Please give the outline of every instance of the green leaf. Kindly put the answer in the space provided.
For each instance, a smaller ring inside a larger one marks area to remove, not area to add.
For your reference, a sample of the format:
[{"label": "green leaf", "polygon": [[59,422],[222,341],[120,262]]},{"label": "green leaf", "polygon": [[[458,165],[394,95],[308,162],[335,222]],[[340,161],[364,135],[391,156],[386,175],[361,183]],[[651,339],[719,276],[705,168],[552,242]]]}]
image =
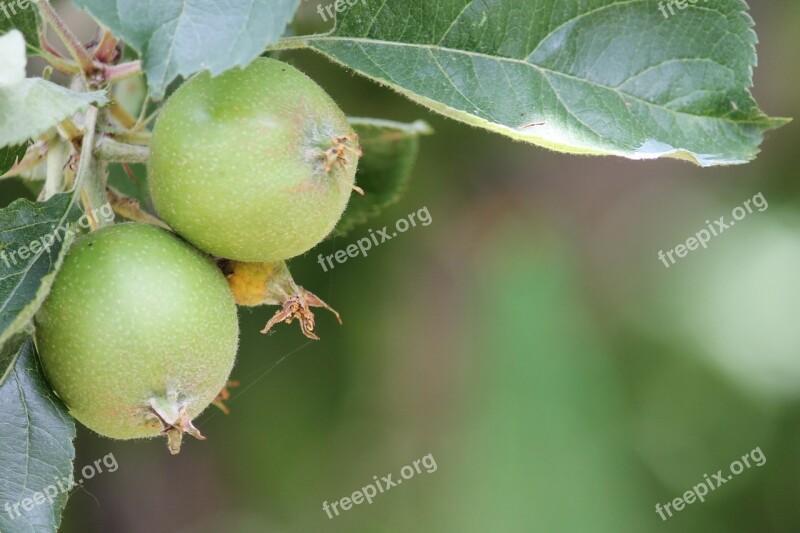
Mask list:
[{"label": "green leaf", "polygon": [[13,334],[0,348],[0,385],[2,385],[13,370],[14,364],[18,356],[20,348],[25,341],[33,334],[33,328],[31,324],[31,327],[24,329]]},{"label": "green leaf", "polygon": [[39,78],[31,78],[12,88],[0,90],[0,146],[16,145],[40,135],[75,113],[87,109],[91,104],[105,105],[107,100],[103,92],[78,93]]},{"label": "green leaf", "polygon": [[158,1],[154,0],[74,0],[77,6],[88,10],[96,19],[109,28],[141,54],[151,94],[157,100],[163,97],[168,84],[178,76],[186,77],[198,71],[207,70],[216,75],[236,66],[244,67],[261,54],[266,46],[278,40],[299,5],[299,0],[239,0],[224,2],[209,0]]},{"label": "green leaf", "polygon": [[359,136],[364,157],[360,160],[355,183],[364,190],[364,196],[353,194],[344,215],[337,225],[335,232],[339,236],[347,234],[355,227],[366,222],[397,201],[406,190],[417,155],[419,146],[419,136],[432,133],[430,127],[423,121],[407,124],[374,119],[358,118],[351,118],[350,122]]},{"label": "green leaf", "polygon": [[[59,399],[51,392],[42,375],[32,340],[28,338],[15,353],[15,363],[0,384],[0,444],[0,529],[3,533],[24,532],[57,532],[72,481],[72,463],[76,454],[72,442],[75,436],[74,422]],[[27,511],[21,505],[26,503]]]},{"label": "green leaf", "polygon": [[559,151],[644,159],[671,157],[690,160],[704,166],[743,163],[755,158],[765,131],[785,124],[788,120],[767,118],[750,95],[757,37],[743,0],[711,0],[690,4],[667,21],[653,0],[371,0],[346,9],[331,34],[307,37],[299,41],[340,63],[450,118]]},{"label": "green leaf", "polygon": [[10,170],[17,162],[23,158],[29,145],[23,143],[18,145],[4,147],[0,148],[0,176],[1,176]]},{"label": "green leaf", "polygon": [[[42,203],[35,203],[25,199],[19,199],[0,211],[0,349],[17,334],[29,328],[34,315],[48,294],[74,235],[70,227],[80,216],[81,210],[75,205],[72,193],[61,193]],[[7,369],[0,366],[0,375]]]},{"label": "green leaf", "polygon": [[23,34],[25,41],[30,45],[38,42],[38,14],[36,6],[28,0],[22,0],[22,8],[16,0],[5,0],[0,3],[0,35],[4,34],[13,29],[17,29]]},{"label": "green leaf", "polygon": [[24,42],[19,32],[14,30],[0,37],[0,109],[0,147],[18,145],[43,133],[63,120],[93,104],[104,105],[108,102],[102,91],[83,93],[75,92],[40,78],[24,79],[26,63]]}]

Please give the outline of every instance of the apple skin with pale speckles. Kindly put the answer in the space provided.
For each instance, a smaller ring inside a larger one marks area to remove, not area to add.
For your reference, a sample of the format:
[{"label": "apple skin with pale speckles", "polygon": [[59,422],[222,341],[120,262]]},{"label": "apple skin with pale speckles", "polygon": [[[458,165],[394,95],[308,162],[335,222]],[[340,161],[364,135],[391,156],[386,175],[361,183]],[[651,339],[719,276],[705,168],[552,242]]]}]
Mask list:
[{"label": "apple skin with pale speckles", "polygon": [[151,407],[155,404],[176,411],[183,409],[190,418],[196,417],[210,404],[225,385],[233,366],[238,345],[239,330],[236,307],[224,276],[212,260],[173,234],[159,227],[138,223],[125,223],[106,227],[82,237],[70,250],[49,295],[35,318],[37,346],[44,371],[51,385],[76,419],[100,435],[117,439],[145,438],[159,435],[165,429]]},{"label": "apple skin with pale speckles", "polygon": [[218,257],[247,262],[269,262],[289,259],[307,251],[324,239],[333,229],[345,210],[353,188],[360,151],[358,139],[344,114],[333,100],[312,80],[291,65],[273,59],[259,58],[244,69],[232,69],[217,77],[202,73],[188,80],[166,102],[154,126],[148,170],[148,180],[151,197],[158,213],[175,231],[201,250]]}]

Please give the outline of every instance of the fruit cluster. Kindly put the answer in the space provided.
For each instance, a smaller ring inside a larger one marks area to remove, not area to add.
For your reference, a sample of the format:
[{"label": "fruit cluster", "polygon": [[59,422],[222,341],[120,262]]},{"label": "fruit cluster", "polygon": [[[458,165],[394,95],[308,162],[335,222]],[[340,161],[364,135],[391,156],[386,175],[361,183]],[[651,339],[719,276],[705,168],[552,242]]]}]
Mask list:
[{"label": "fruit cluster", "polygon": [[178,453],[184,432],[203,438],[191,421],[224,391],[235,359],[239,334],[236,305],[278,304],[284,306],[270,323],[298,319],[304,332],[313,338],[313,319],[308,306],[328,306],[293,283],[283,261],[306,252],[326,237],[343,214],[352,191],[360,152],[358,139],[340,108],[315,82],[284,62],[262,58],[245,67],[213,78],[205,72],[188,80],[167,100],[153,129],[148,176],[151,197],[158,214],[175,232],[137,221],[107,226],[83,237],[71,249],[49,295],[36,317],[36,340],[45,374],[76,419],[101,435],[122,440],[167,434],[170,451]]}]

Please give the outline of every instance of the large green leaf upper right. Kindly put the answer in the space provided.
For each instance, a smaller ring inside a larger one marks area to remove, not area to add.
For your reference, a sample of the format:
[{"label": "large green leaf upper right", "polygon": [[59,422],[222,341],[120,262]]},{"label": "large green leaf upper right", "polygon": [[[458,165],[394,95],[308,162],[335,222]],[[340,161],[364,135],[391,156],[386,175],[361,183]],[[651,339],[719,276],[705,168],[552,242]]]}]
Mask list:
[{"label": "large green leaf upper right", "polygon": [[744,0],[711,0],[688,4],[665,18],[656,0],[366,0],[346,9],[332,33],[304,38],[303,43],[342,64],[451,118],[559,151],[644,159],[675,156],[705,166],[743,163],[755,158],[765,131],[785,124],[785,119],[771,119],[762,113],[750,93],[757,38]]}]

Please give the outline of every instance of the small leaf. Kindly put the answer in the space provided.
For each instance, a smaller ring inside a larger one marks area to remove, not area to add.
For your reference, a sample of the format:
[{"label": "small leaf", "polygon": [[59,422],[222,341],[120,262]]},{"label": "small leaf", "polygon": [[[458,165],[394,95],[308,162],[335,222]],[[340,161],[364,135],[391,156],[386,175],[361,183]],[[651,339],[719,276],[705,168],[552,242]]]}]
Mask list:
[{"label": "small leaf", "polygon": [[756,59],[754,23],[743,0],[712,0],[689,4],[667,22],[653,1],[621,0],[385,0],[357,3],[344,12],[332,33],[305,38],[308,45],[338,62],[446,116],[508,136],[564,152],[646,159],[669,157],[686,159],[703,166],[744,163],[756,157],[764,132],[788,122],[763,115],[749,91]]},{"label": "small leaf", "polygon": [[337,225],[335,232],[339,236],[347,234],[356,226],[364,223],[397,201],[406,190],[417,155],[419,146],[419,136],[432,133],[430,127],[423,121],[407,124],[374,119],[351,118],[350,122],[359,136],[364,157],[360,160],[355,183],[364,190],[364,196],[353,194],[344,215]]},{"label": "small leaf", "polygon": [[278,40],[297,9],[300,0],[232,0],[221,2],[214,0],[157,1],[153,0],[74,0],[76,5],[87,10],[99,21],[141,54],[152,98],[158,100],[163,97],[168,84],[178,76],[187,76],[205,69],[216,75],[236,66],[244,67],[261,54],[266,46]]},{"label": "small leaf", "polygon": [[0,77],[0,148],[20,144],[43,133],[63,120],[93,104],[104,105],[108,102],[102,91],[83,93],[75,92],[40,78],[23,79],[26,63],[25,50],[18,31],[13,30],[0,38],[0,65],[4,69]]},{"label": "small leaf", "polygon": [[[32,319],[47,295],[73,238],[73,231],[70,226],[80,217],[80,210],[74,203],[72,193],[61,193],[42,203],[35,203],[25,199],[19,199],[0,211],[0,349],[18,332],[28,329]],[[0,367],[0,375],[6,370]]]},{"label": "small leaf", "polygon": [[31,78],[12,88],[0,89],[0,146],[16,145],[40,135],[75,113],[84,110],[93,104],[105,105],[107,100],[103,92],[78,93],[39,78]]},{"label": "small leaf", "polygon": [[0,452],[0,513],[0,531],[5,533],[22,532],[57,532],[72,482],[72,468],[75,452],[72,442],[75,436],[74,422],[61,402],[51,391],[42,375],[32,340],[28,337],[20,346],[14,356],[14,363],[0,383]]},{"label": "small leaf", "polygon": [[20,30],[26,43],[38,43],[38,14],[36,6],[29,0],[22,0],[22,8],[19,1],[3,0],[0,5],[0,35],[8,32],[13,29]]},{"label": "small leaf", "polygon": [[20,145],[10,146],[0,148],[0,176],[1,176],[10,170],[17,162],[23,158],[26,153],[28,146],[27,144],[18,144]]}]

